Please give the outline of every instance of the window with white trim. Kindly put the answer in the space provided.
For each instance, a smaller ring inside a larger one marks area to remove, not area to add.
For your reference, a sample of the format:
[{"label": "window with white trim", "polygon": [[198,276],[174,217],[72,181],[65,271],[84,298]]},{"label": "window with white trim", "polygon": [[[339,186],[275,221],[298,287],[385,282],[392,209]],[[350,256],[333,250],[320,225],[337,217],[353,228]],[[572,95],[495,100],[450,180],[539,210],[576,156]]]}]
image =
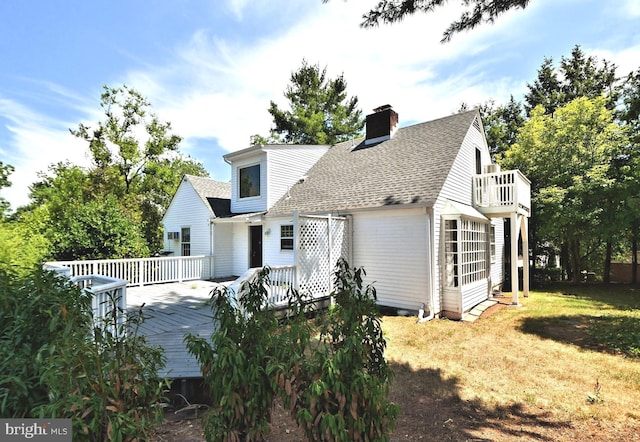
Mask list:
[{"label": "window with white trim", "polygon": [[256,164],[251,166],[240,168],[238,172],[239,186],[239,197],[244,198],[260,196],[260,164]]},{"label": "window with white trim", "polygon": [[459,282],[458,275],[459,271],[458,260],[458,220],[445,220],[444,224],[445,232],[445,267],[446,287],[459,287]]},{"label": "window with white trim", "polygon": [[489,242],[489,224],[462,218],[460,219],[449,219],[444,221],[445,282],[447,287],[458,287],[482,280],[488,276]]},{"label": "window with white trim", "polygon": [[181,255],[184,256],[189,256],[191,255],[190,250],[190,227],[182,227],[181,230]]},{"label": "window with white trim", "polygon": [[490,249],[491,263],[495,263],[496,261],[496,238],[495,225],[491,224],[490,227]]},{"label": "window with white trim", "polygon": [[280,236],[281,250],[293,250],[294,236],[293,225],[281,225],[280,232]]}]

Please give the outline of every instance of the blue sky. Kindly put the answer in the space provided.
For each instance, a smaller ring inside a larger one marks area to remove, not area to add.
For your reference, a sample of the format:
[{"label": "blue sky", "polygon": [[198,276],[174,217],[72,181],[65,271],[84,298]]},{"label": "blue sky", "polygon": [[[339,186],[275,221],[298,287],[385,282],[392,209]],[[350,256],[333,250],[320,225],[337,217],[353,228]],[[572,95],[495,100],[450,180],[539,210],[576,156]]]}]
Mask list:
[{"label": "blue sky", "polygon": [[381,104],[393,104],[403,126],[451,114],[464,102],[474,105],[492,98],[501,104],[512,94],[520,100],[545,57],[568,56],[575,45],[580,45],[586,53],[616,63],[620,76],[640,68],[640,0],[531,0],[528,9],[509,12],[494,23],[454,37],[450,44],[439,44],[442,32],[460,12],[458,0],[432,14],[414,16],[398,24],[366,30],[359,28],[360,16],[378,0],[332,0],[326,5],[320,0],[108,0],[77,1],[57,0],[2,0],[0,4],[0,161],[15,166],[11,187],[0,193],[15,208],[28,203],[28,188],[50,164],[66,161],[87,166],[87,145],[73,137],[67,129],[103,120],[98,103],[102,86],[129,85],[146,95],[160,119],[172,122],[174,131],[184,138],[180,150],[203,163],[214,179],[228,180],[230,172],[221,155],[247,147],[251,134],[267,134],[272,122],[267,111],[270,99],[285,107],[283,95],[291,72],[299,67],[303,58],[327,67],[330,78],[344,73],[350,95],[357,95],[364,113]]}]

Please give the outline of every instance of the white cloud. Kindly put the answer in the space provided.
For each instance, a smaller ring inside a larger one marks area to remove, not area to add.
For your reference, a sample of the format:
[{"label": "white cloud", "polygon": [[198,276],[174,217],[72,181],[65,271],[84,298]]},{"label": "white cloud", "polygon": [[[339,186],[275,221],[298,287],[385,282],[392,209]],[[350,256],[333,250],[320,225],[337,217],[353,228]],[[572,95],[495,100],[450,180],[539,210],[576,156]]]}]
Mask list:
[{"label": "white cloud", "polygon": [[[333,78],[343,72],[348,84],[347,93],[358,96],[365,113],[382,104],[390,103],[397,109],[403,121],[423,121],[445,115],[457,109],[462,101],[474,104],[494,95],[496,89],[484,90],[474,83],[478,79],[460,74],[438,79],[434,70],[439,63],[454,60],[459,56],[481,52],[487,48],[486,39],[499,28],[493,27],[469,34],[461,34],[445,45],[438,42],[448,23],[459,15],[461,9],[449,6],[434,14],[410,17],[398,25],[367,29],[359,28],[364,6],[359,2],[334,1],[316,6],[307,17],[274,37],[262,39],[252,44],[224,39],[206,30],[195,31],[190,40],[177,50],[177,58],[146,72],[130,72],[127,82],[147,94],[161,118],[171,121],[177,133],[183,136],[188,148],[190,138],[216,138],[222,148],[231,151],[247,147],[250,134],[266,134],[272,121],[267,111],[270,99],[282,106],[288,105],[282,94],[288,83],[291,72],[298,68],[303,58],[328,67],[328,76]],[[502,27],[509,23],[509,17],[505,16]],[[464,68],[472,72],[472,65]]]},{"label": "white cloud", "polygon": [[635,17],[640,17],[640,2],[637,0],[623,0],[621,9],[625,15]]},{"label": "white cloud", "polygon": [[37,113],[14,101],[0,98],[0,117],[6,118],[9,122],[6,127],[10,137],[11,152],[2,151],[3,161],[14,166],[15,172],[8,178],[12,183],[11,187],[2,189],[1,195],[10,202],[13,210],[28,203],[28,187],[38,180],[37,173],[47,171],[49,165],[68,160],[74,164],[87,165],[86,144],[69,133],[68,128],[73,125]]}]

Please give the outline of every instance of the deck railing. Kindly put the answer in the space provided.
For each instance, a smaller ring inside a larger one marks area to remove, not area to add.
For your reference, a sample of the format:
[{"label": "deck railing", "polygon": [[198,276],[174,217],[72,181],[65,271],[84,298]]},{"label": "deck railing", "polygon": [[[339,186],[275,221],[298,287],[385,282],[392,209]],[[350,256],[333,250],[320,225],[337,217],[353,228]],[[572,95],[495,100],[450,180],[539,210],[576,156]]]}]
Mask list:
[{"label": "deck railing", "polygon": [[178,282],[210,278],[213,274],[213,256],[199,256],[161,257],[145,258],[117,259],[47,262],[45,267],[59,272],[61,267],[68,268],[70,277],[90,275],[99,275],[128,281],[128,286],[142,286],[152,284],[170,282]]},{"label": "deck railing", "polygon": [[473,203],[475,207],[486,213],[521,212],[525,212],[528,216],[531,207],[530,188],[530,181],[518,170],[511,170],[509,171],[482,174],[473,176]]},{"label": "deck railing", "polygon": [[269,302],[277,307],[287,305],[288,301],[287,295],[291,289],[297,289],[296,280],[296,266],[289,266],[271,267],[269,277],[271,283],[270,288],[270,293]]},{"label": "deck railing", "polygon": [[126,293],[127,281],[121,279],[105,277],[100,275],[85,275],[81,276],[72,277],[71,281],[92,294],[92,306],[95,325],[99,327],[105,327],[115,336],[121,336],[126,333],[124,327],[126,316]]}]

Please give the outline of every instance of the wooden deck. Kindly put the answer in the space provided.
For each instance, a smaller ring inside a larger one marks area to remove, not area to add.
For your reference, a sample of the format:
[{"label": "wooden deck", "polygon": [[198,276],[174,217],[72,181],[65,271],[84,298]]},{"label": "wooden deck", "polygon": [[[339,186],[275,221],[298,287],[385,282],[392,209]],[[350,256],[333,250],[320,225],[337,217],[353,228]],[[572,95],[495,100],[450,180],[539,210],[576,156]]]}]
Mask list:
[{"label": "wooden deck", "polygon": [[192,333],[204,337],[210,336],[213,331],[212,315],[210,307],[204,303],[210,299],[210,294],[213,288],[222,284],[229,285],[232,281],[221,283],[197,280],[187,282],[150,285],[142,287],[128,287],[127,292],[127,306],[129,310],[136,310],[144,303],[143,312],[147,318],[141,326],[139,332],[147,337],[149,343],[164,348],[167,361],[166,368],[158,374],[172,378],[188,378],[201,377],[200,368],[195,358],[189,354],[183,341],[185,334]]}]

